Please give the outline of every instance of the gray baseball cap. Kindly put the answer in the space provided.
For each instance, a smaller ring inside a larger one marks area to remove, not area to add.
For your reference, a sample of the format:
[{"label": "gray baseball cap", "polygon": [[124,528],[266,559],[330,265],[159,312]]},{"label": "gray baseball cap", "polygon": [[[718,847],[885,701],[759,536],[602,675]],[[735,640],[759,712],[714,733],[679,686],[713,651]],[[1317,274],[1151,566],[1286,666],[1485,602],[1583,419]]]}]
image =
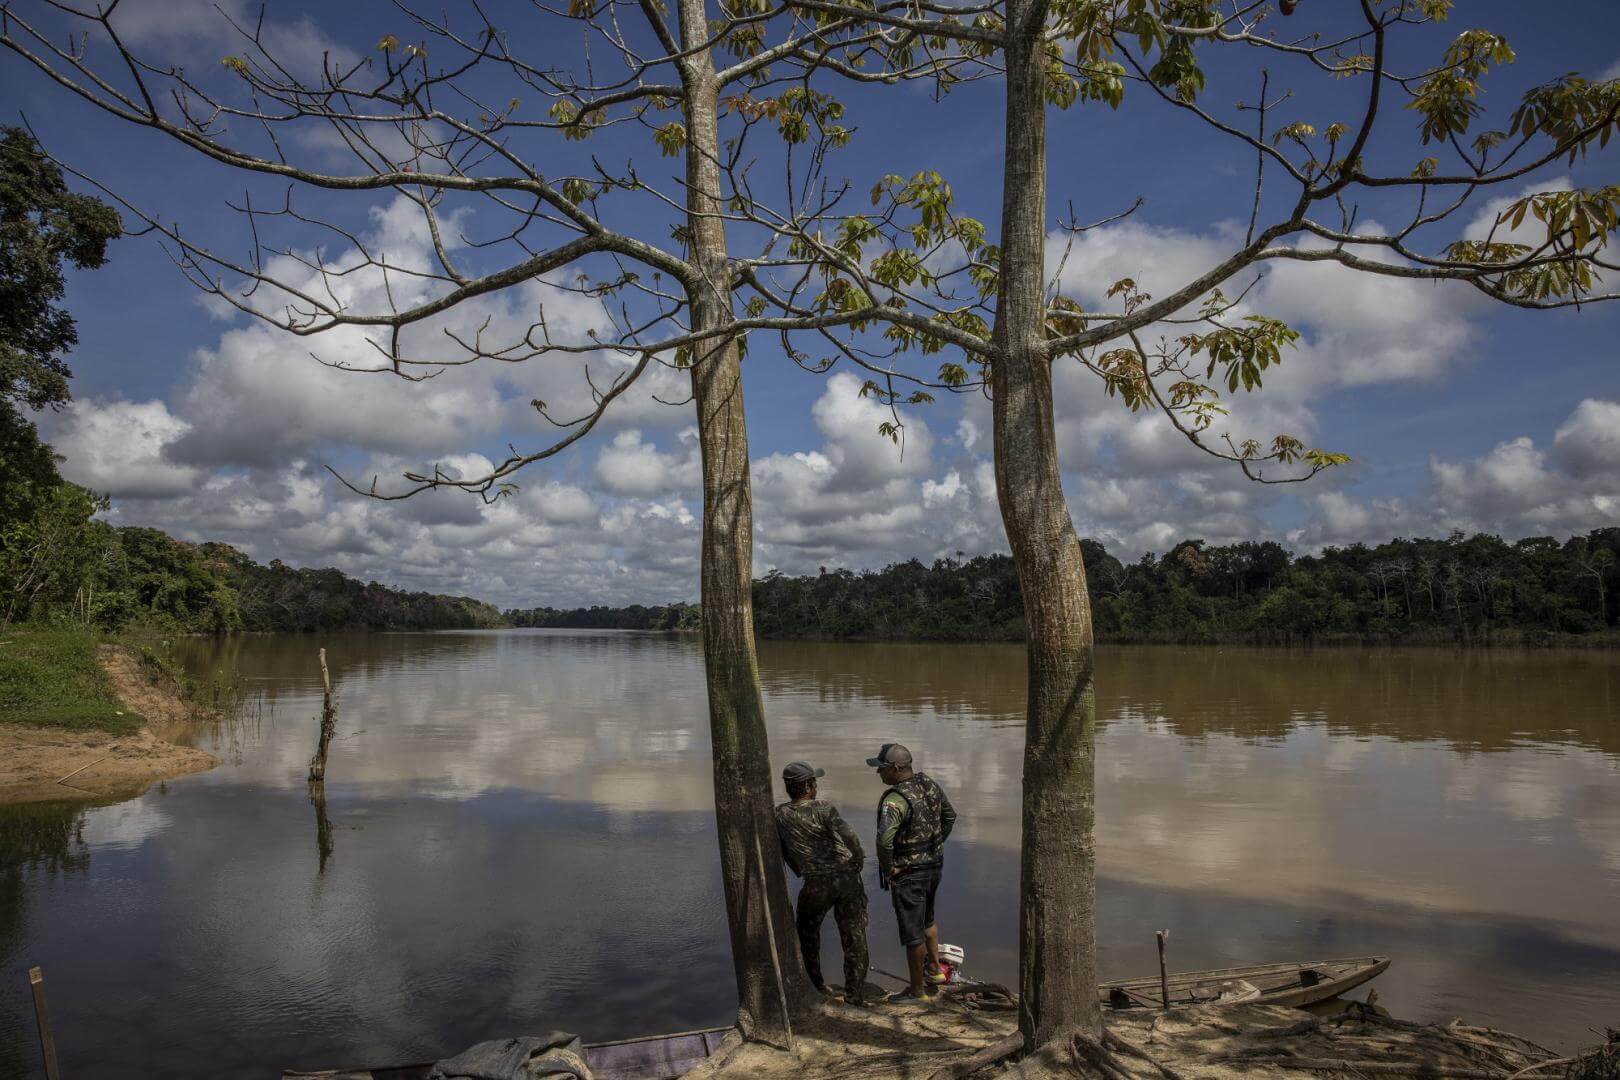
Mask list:
[{"label": "gray baseball cap", "polygon": [[783,780],[788,783],[794,783],[806,781],[825,776],[825,770],[811,766],[807,761],[794,761],[785,766],[782,773]]},{"label": "gray baseball cap", "polygon": [[896,743],[886,743],[881,746],[878,756],[866,759],[867,766],[878,768],[886,766],[908,766],[912,764],[912,754],[904,745]]}]

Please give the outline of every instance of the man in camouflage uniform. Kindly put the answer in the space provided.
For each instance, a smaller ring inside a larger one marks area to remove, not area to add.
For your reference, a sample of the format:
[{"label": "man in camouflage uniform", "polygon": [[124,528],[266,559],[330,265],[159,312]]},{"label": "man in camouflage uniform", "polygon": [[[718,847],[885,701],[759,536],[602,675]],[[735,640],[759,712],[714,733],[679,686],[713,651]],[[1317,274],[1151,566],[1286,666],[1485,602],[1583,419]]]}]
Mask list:
[{"label": "man in camouflage uniform", "polygon": [[831,803],[817,799],[817,780],[825,771],[798,760],[785,767],[783,775],[790,801],[776,807],[775,813],[784,861],[804,881],[797,901],[796,924],[807,973],[818,990],[826,991],[820,963],[820,928],[829,910],[833,911],[843,951],[846,1002],[866,1005],[864,988],[868,965],[866,930],[868,920],[866,891],[861,875],[865,857],[858,837]]},{"label": "man in camouflage uniform", "polygon": [[924,998],[935,992],[934,986],[945,981],[939,958],[935,900],[942,874],[944,841],[953,829],[957,814],[939,785],[924,773],[913,772],[911,752],[901,744],[884,744],[877,756],[866,760],[888,786],[879,804],[877,846],[881,887],[891,890],[902,945],[906,948],[911,986],[898,997]]}]

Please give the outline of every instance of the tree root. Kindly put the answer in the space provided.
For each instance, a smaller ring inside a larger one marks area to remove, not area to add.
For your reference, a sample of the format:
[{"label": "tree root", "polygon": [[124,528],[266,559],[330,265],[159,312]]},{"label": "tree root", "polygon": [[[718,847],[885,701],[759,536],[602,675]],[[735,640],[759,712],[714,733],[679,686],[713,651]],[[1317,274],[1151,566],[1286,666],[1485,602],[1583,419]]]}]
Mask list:
[{"label": "tree root", "polygon": [[1021,1032],[1015,1031],[1007,1036],[977,1051],[960,1061],[951,1063],[933,1073],[928,1080],[961,1080],[982,1069],[1016,1055],[1023,1050],[1024,1042]]},{"label": "tree root", "polygon": [[1452,1032],[1478,1033],[1498,1042],[1506,1041],[1550,1057],[1556,1056],[1556,1051],[1521,1036],[1488,1027],[1472,1026],[1454,1021],[1445,1027]]},{"label": "tree root", "polygon": [[1588,1056],[1590,1052],[1583,1054],[1552,1059],[1536,1063],[1519,1070],[1508,1076],[1506,1080],[1520,1080],[1520,1078],[1544,1071],[1574,1064],[1583,1060]]},{"label": "tree root", "polygon": [[1008,989],[999,983],[948,983],[940,986],[939,991],[942,998],[969,1010],[978,1011],[1005,1012],[1017,1010],[1016,999]]},{"label": "tree root", "polygon": [[940,988],[941,992],[954,996],[966,996],[977,995],[1002,998],[1010,1002],[1017,1000],[1007,987],[997,983],[981,982],[965,982],[963,983],[945,983]]},{"label": "tree root", "polygon": [[1130,1071],[1121,1065],[1112,1050],[1101,1040],[1083,1032],[1073,1032],[1069,1037],[1077,1062],[1081,1062],[1091,1067],[1106,1080],[1133,1080]]},{"label": "tree root", "polygon": [[1269,1064],[1300,1070],[1405,1076],[1440,1077],[1456,1080],[1504,1080],[1504,1072],[1496,1070],[1450,1067],[1431,1063],[1390,1062],[1362,1059],[1331,1058],[1325,1059],[1299,1057],[1288,1051],[1274,1052],[1253,1050],[1220,1055],[1211,1060],[1217,1063],[1239,1065]]},{"label": "tree root", "polygon": [[1113,1033],[1105,1031],[1102,1041],[1104,1045],[1145,1061],[1158,1071],[1167,1080],[1185,1080],[1182,1076],[1150,1055],[1142,1049]]},{"label": "tree root", "polygon": [[[1525,1048],[1554,1057],[1554,1051],[1517,1037],[1483,1028],[1472,1028],[1456,1023],[1447,1025],[1425,1024],[1388,1017],[1368,1010],[1353,1015],[1347,1014],[1335,1023],[1336,1028],[1348,1022],[1358,1022],[1437,1037],[1458,1048],[1464,1055],[1484,1067],[1499,1070],[1500,1075],[1510,1072],[1516,1067],[1507,1054],[1511,1051],[1525,1053]],[[1519,1043],[1519,1047],[1505,1047],[1501,1044],[1508,1041]],[[1475,1032],[1489,1034],[1489,1038]]]},{"label": "tree root", "polygon": [[1259,1037],[1269,1039],[1292,1038],[1302,1035],[1319,1033],[1323,1030],[1324,1020],[1317,1018],[1310,1018],[1286,1027],[1262,1030],[1256,1033]]}]

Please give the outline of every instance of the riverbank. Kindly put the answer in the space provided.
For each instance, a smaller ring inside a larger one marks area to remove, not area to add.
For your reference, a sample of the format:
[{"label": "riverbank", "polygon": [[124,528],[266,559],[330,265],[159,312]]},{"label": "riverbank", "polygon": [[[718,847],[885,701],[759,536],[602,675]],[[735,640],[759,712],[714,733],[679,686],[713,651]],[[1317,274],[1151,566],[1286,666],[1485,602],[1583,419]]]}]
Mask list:
[{"label": "riverbank", "polygon": [[1554,1077],[1611,1078],[1620,1064],[1620,1040],[1567,1057],[1518,1036],[1457,1021],[1442,1025],[1397,1020],[1358,1003],[1333,1016],[1314,1016],[1294,1009],[1257,1005],[1107,1012],[1101,1040],[1079,1037],[1056,1041],[1037,1055],[1017,1061],[1016,1012],[949,1000],[933,1005],[890,1005],[867,1011],[832,1005],[796,1033],[792,1052],[731,1035],[708,1061],[685,1074],[682,1080],[964,1080],[969,1077],[1030,1080],[1081,1075],[1116,1080],[1223,1080],[1234,1077],[1309,1077],[1363,1080],[1370,1076],[1410,1076],[1457,1080],[1549,1080]]},{"label": "riverbank", "polygon": [[198,710],[175,675],[130,645],[99,643],[92,634],[75,631],[12,631],[0,641],[0,804],[66,800],[97,800],[140,795],[152,782],[212,768],[218,761],[206,752],[169,741],[197,720]]}]

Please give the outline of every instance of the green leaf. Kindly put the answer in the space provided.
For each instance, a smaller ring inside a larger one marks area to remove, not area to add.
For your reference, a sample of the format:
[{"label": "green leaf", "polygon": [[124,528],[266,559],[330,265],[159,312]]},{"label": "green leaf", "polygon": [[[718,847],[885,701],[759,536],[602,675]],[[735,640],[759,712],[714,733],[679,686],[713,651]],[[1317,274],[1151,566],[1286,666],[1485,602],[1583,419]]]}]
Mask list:
[{"label": "green leaf", "polygon": [[654,141],[659,147],[663,157],[675,157],[680,154],[686,143],[687,134],[685,126],[679,122],[673,121],[657,129],[654,133]]}]

